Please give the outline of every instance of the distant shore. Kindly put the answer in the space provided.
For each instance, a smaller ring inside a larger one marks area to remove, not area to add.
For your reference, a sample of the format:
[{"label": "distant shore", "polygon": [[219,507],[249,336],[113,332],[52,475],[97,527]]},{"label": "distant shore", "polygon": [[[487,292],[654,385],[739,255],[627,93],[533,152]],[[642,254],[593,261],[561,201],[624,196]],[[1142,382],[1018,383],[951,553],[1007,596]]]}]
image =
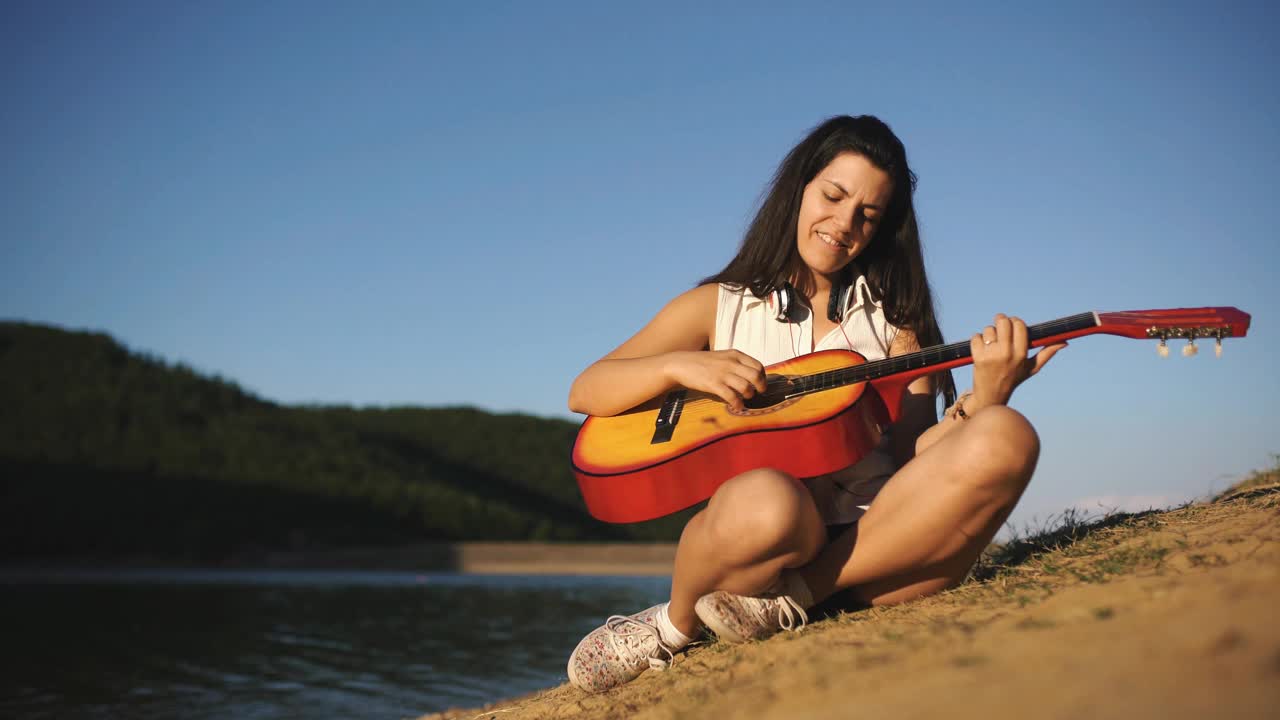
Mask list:
[{"label": "distant shore", "polygon": [[672,574],[676,543],[560,543],[538,542],[460,542],[456,543],[424,543],[404,546],[244,552],[216,562],[177,562],[159,557],[139,556],[120,558],[57,558],[46,560],[29,559],[2,563],[0,568],[130,568],[185,567],[238,569],[304,569],[454,572],[473,574],[532,574],[661,576]]},{"label": "distant shore", "polygon": [[663,575],[672,574],[676,543],[558,543],[536,542],[463,542],[440,544],[426,544],[389,548],[355,548],[339,550],[271,552],[249,565],[276,568],[391,569],[445,571],[480,574]]}]

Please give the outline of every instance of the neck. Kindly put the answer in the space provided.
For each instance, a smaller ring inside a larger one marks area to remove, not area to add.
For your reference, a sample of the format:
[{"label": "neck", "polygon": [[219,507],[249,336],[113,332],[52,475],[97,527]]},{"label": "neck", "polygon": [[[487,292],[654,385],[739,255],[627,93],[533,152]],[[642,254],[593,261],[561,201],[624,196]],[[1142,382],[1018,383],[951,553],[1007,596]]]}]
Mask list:
[{"label": "neck", "polygon": [[792,282],[793,286],[804,289],[805,297],[811,301],[816,297],[826,297],[829,293],[840,273],[828,275],[805,268],[803,277],[807,279],[807,282],[798,282],[799,278],[794,278]]}]

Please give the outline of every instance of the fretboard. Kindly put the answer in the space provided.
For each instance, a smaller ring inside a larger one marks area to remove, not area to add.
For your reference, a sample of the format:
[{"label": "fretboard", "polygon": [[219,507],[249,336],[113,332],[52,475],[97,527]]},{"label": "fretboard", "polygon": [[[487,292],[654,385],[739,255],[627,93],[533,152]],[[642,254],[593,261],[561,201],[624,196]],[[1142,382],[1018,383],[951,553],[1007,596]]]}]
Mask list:
[{"label": "fretboard", "polygon": [[[969,340],[931,347],[916,352],[840,369],[791,378],[791,382],[786,392],[787,397],[808,394],[856,383],[868,382],[892,375],[919,370],[956,361],[968,360],[972,357]],[[1080,330],[1097,326],[1095,313],[1087,312],[1028,327],[1028,338],[1031,343]]]}]

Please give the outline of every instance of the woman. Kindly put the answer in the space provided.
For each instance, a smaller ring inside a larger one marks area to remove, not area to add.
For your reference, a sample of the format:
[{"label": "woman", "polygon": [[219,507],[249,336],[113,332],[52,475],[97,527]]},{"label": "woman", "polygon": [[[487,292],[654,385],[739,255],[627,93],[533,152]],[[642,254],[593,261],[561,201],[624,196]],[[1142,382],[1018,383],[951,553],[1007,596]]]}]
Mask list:
[{"label": "woman", "polygon": [[[949,372],[911,382],[899,418],[876,450],[849,469],[818,478],[795,478],[766,466],[727,480],[684,529],[677,550],[670,601],[630,616],[614,616],[580,642],[568,662],[569,679],[580,688],[595,693],[632,680],[648,668],[663,669],[706,625],[724,641],[737,642],[795,628],[807,621],[806,609],[843,589],[867,605],[903,602],[958,585],[1004,521],[1031,478],[1038,454],[1038,439],[1029,421],[1006,405],[1015,387],[1040,369],[1063,345],[1048,346],[1029,359],[1026,325],[1019,319],[1000,315],[972,339],[974,388],[957,400]],[[735,408],[766,388],[764,366],[817,350],[851,348],[873,361],[942,343],[924,268],[912,196],[915,182],[901,141],[877,118],[841,116],[822,123],[785,157],[737,255],[722,271],[668,303],[646,327],[579,375],[570,390],[569,408],[600,417],[619,413],[677,386],[713,393]],[[935,398],[940,394],[951,405],[937,421]]]}]

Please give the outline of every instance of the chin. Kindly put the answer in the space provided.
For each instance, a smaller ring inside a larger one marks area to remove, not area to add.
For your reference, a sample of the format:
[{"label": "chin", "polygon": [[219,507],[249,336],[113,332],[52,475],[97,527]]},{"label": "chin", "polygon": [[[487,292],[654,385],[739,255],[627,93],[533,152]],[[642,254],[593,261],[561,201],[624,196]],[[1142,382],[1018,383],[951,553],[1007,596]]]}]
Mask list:
[{"label": "chin", "polygon": [[856,256],[851,255],[841,258],[822,258],[816,262],[812,257],[807,257],[802,253],[801,257],[805,264],[812,272],[824,275],[832,275],[840,272],[846,268],[852,262]]}]

